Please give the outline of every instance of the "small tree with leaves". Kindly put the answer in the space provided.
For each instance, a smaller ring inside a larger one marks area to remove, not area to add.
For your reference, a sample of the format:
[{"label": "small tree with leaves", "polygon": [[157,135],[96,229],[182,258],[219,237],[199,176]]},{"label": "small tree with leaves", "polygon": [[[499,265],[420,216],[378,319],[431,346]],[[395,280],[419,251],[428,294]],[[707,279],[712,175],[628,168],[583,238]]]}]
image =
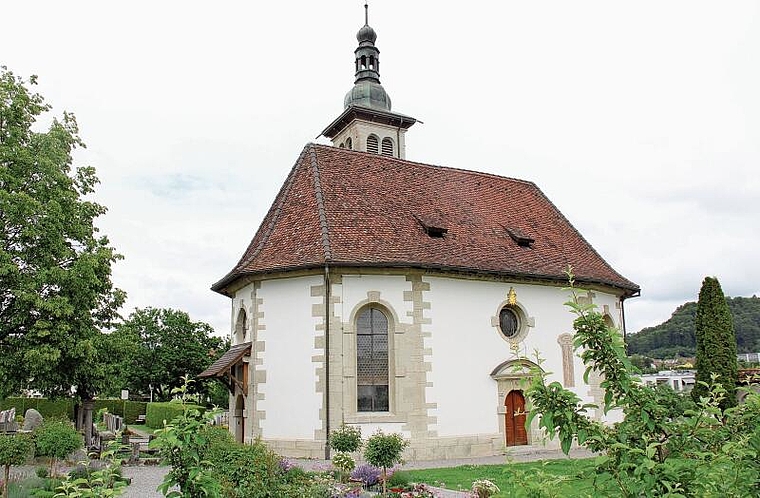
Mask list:
[{"label": "small tree with leaves", "polygon": [[727,392],[721,403],[721,408],[725,409],[736,405],[735,387],[738,379],[737,342],[731,313],[720,285],[717,279],[712,277],[706,277],[702,284],[697,305],[695,324],[697,353],[696,362],[697,373],[696,378],[697,382],[691,394],[696,401],[707,395],[713,383],[720,383]]},{"label": "small tree with leaves", "polygon": [[626,355],[621,333],[605,324],[604,317],[591,305],[579,303],[571,269],[568,273],[573,299],[566,303],[577,316],[573,324],[575,331],[574,346],[586,366],[585,380],[592,371],[597,371],[603,379],[601,386],[605,392],[603,410],[619,409],[625,418],[616,425],[607,426],[588,417],[586,411],[597,406],[582,403],[580,398],[557,382],[547,382],[548,374],[536,368],[528,393],[533,408],[526,419],[526,425],[537,419],[539,427],[546,431],[549,437],[558,437],[565,454],[574,442],[601,454],[596,459],[596,494],[604,496],[679,496],[684,497],[723,496],[760,496],[760,394],[749,391],[742,405],[724,410],[719,406],[726,395],[734,396],[713,379],[712,387],[697,405],[682,409],[682,405],[672,402],[672,393],[643,385]]},{"label": "small tree with leaves", "polygon": [[383,493],[386,493],[387,469],[398,463],[402,463],[402,453],[409,443],[399,434],[385,434],[380,429],[369,438],[365,445],[364,456],[367,462],[378,467],[382,468]]},{"label": "small tree with leaves", "polygon": [[5,435],[0,434],[0,463],[4,468],[4,476],[2,488],[2,495],[4,498],[8,497],[8,483],[10,475],[10,467],[13,466],[23,465],[25,462],[33,453],[34,446],[29,436],[25,434]]},{"label": "small tree with leaves", "polygon": [[[184,407],[183,414],[165,424],[164,428],[156,431],[156,438],[150,443],[150,447],[158,449],[163,460],[171,466],[162,483],[157,489],[169,498],[192,497],[201,497],[212,498],[221,496],[221,484],[213,473],[213,464],[204,457],[210,441],[204,429],[210,424],[217,411],[209,411],[203,414],[196,409],[186,406],[195,400],[195,396],[190,393],[194,380],[182,376],[182,385],[173,389],[172,393],[179,396]],[[179,491],[171,490],[175,486],[179,487]]]},{"label": "small tree with leaves", "polygon": [[329,436],[329,443],[332,449],[337,452],[332,459],[333,464],[341,471],[341,480],[345,482],[349,474],[355,468],[355,462],[350,454],[358,450],[361,445],[361,429],[358,427],[347,425],[344,422],[338,429],[331,432]]},{"label": "small tree with leaves", "polygon": [[51,419],[43,422],[43,424],[36,428],[33,433],[36,455],[50,457],[50,476],[55,478],[56,464],[59,459],[63,459],[67,457],[76,450],[82,448],[83,444],[83,439],[81,434],[77,432],[68,420],[60,419]]}]

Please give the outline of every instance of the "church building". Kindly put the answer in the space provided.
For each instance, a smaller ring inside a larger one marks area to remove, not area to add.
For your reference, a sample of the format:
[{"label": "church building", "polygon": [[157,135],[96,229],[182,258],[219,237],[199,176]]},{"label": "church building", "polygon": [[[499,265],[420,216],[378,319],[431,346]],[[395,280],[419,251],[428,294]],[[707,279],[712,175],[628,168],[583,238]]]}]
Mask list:
[{"label": "church building", "polygon": [[200,377],[223,377],[231,389],[230,428],[240,442],[261,439],[283,456],[321,458],[329,457],[328,434],[343,423],[360,427],[365,438],[380,429],[401,434],[410,441],[407,459],[455,458],[501,454],[507,446],[544,444],[537,425],[525,428],[525,410],[529,410],[523,391],[534,349],[541,352],[543,370],[589,403],[603,401],[599,377],[583,383],[583,366],[572,350],[573,315],[567,311],[566,268],[571,264],[584,299],[597,305],[609,324],[624,330],[623,300],[638,295],[640,287],[613,270],[533,182],[462,169],[406,161],[405,135],[416,119],[392,110],[390,97],[380,82],[380,60],[376,33],[366,21],[357,34],[354,87],[345,95],[343,112],[321,132],[333,145],[306,144],[238,264],[211,289],[232,299],[232,347]]}]

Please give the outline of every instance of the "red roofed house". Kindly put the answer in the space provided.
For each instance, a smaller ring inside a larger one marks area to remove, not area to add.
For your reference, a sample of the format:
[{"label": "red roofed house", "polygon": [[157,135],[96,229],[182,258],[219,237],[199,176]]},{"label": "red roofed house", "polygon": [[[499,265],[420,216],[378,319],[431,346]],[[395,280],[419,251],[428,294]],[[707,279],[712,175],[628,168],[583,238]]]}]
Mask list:
[{"label": "red roofed house", "polygon": [[538,349],[545,360],[541,367],[588,402],[600,401],[599,378],[584,385],[580,360],[572,353],[572,315],[566,311],[565,268],[572,264],[578,283],[591,290],[585,298],[597,304],[609,322],[623,329],[623,301],[639,292],[638,286],[613,270],[533,183],[495,175],[405,161],[404,135],[415,119],[392,111],[389,98],[379,81],[379,58],[374,30],[366,24],[357,35],[356,82],[345,98],[345,111],[322,132],[335,146],[306,144],[262,223],[237,265],[211,288],[233,299],[233,348],[202,376],[227,376],[233,391],[231,428],[241,442],[260,437],[283,456],[323,457],[329,452],[325,436],[342,423],[358,425],[366,436],[378,429],[402,434],[411,441],[408,458],[448,458],[500,454],[509,445],[542,444],[537,427],[525,429],[522,384],[531,362],[517,358]]}]

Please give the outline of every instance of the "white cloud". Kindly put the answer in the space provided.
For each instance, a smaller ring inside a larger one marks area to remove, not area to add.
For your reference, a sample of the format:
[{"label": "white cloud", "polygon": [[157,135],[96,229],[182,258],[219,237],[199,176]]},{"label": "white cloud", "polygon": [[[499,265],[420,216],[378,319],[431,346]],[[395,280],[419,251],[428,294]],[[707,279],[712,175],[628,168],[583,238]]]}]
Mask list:
[{"label": "white cloud", "polygon": [[[642,296],[625,303],[630,332],[665,320],[679,303],[695,299],[704,275],[717,275],[728,295],[760,294],[757,258],[760,185],[755,172],[760,161],[760,15],[758,2],[645,1],[628,4],[603,1],[520,3],[477,0],[464,4],[389,1],[371,5],[370,22],[378,33],[383,84],[393,99],[394,109],[423,120],[407,134],[407,157],[417,161],[486,171],[535,181],[614,268],[642,286]],[[91,0],[65,4],[52,1],[8,3],[2,10],[7,22],[0,34],[4,64],[20,75],[39,74],[39,89],[58,114],[64,109],[75,112],[88,148],[77,155],[79,163],[95,165],[102,183],[95,197],[110,208],[100,225],[126,259],[115,267],[116,283],[130,294],[125,314],[135,306],[174,306],[212,323],[220,334],[229,329],[229,301],[207,289],[238,260],[305,143],[312,140],[342,109],[343,94],[352,86],[354,34],[363,21],[363,2],[152,2],[108,3]]]}]

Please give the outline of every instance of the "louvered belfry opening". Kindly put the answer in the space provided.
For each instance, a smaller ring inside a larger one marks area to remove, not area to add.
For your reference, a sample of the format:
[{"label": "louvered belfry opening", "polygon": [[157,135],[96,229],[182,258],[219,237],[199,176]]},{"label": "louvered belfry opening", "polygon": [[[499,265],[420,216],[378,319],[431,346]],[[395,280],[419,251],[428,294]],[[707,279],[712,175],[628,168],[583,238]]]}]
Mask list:
[{"label": "louvered belfry opening", "polygon": [[359,314],[356,324],[357,338],[357,412],[376,412],[389,410],[389,378],[388,319],[382,311],[376,308],[367,308]]},{"label": "louvered belfry opening", "polygon": [[367,139],[367,152],[377,154],[379,151],[378,137],[374,135],[370,135]]},{"label": "louvered belfry opening", "polygon": [[394,145],[392,139],[391,139],[387,137],[382,140],[382,155],[389,156],[393,157],[395,155],[394,152]]}]

